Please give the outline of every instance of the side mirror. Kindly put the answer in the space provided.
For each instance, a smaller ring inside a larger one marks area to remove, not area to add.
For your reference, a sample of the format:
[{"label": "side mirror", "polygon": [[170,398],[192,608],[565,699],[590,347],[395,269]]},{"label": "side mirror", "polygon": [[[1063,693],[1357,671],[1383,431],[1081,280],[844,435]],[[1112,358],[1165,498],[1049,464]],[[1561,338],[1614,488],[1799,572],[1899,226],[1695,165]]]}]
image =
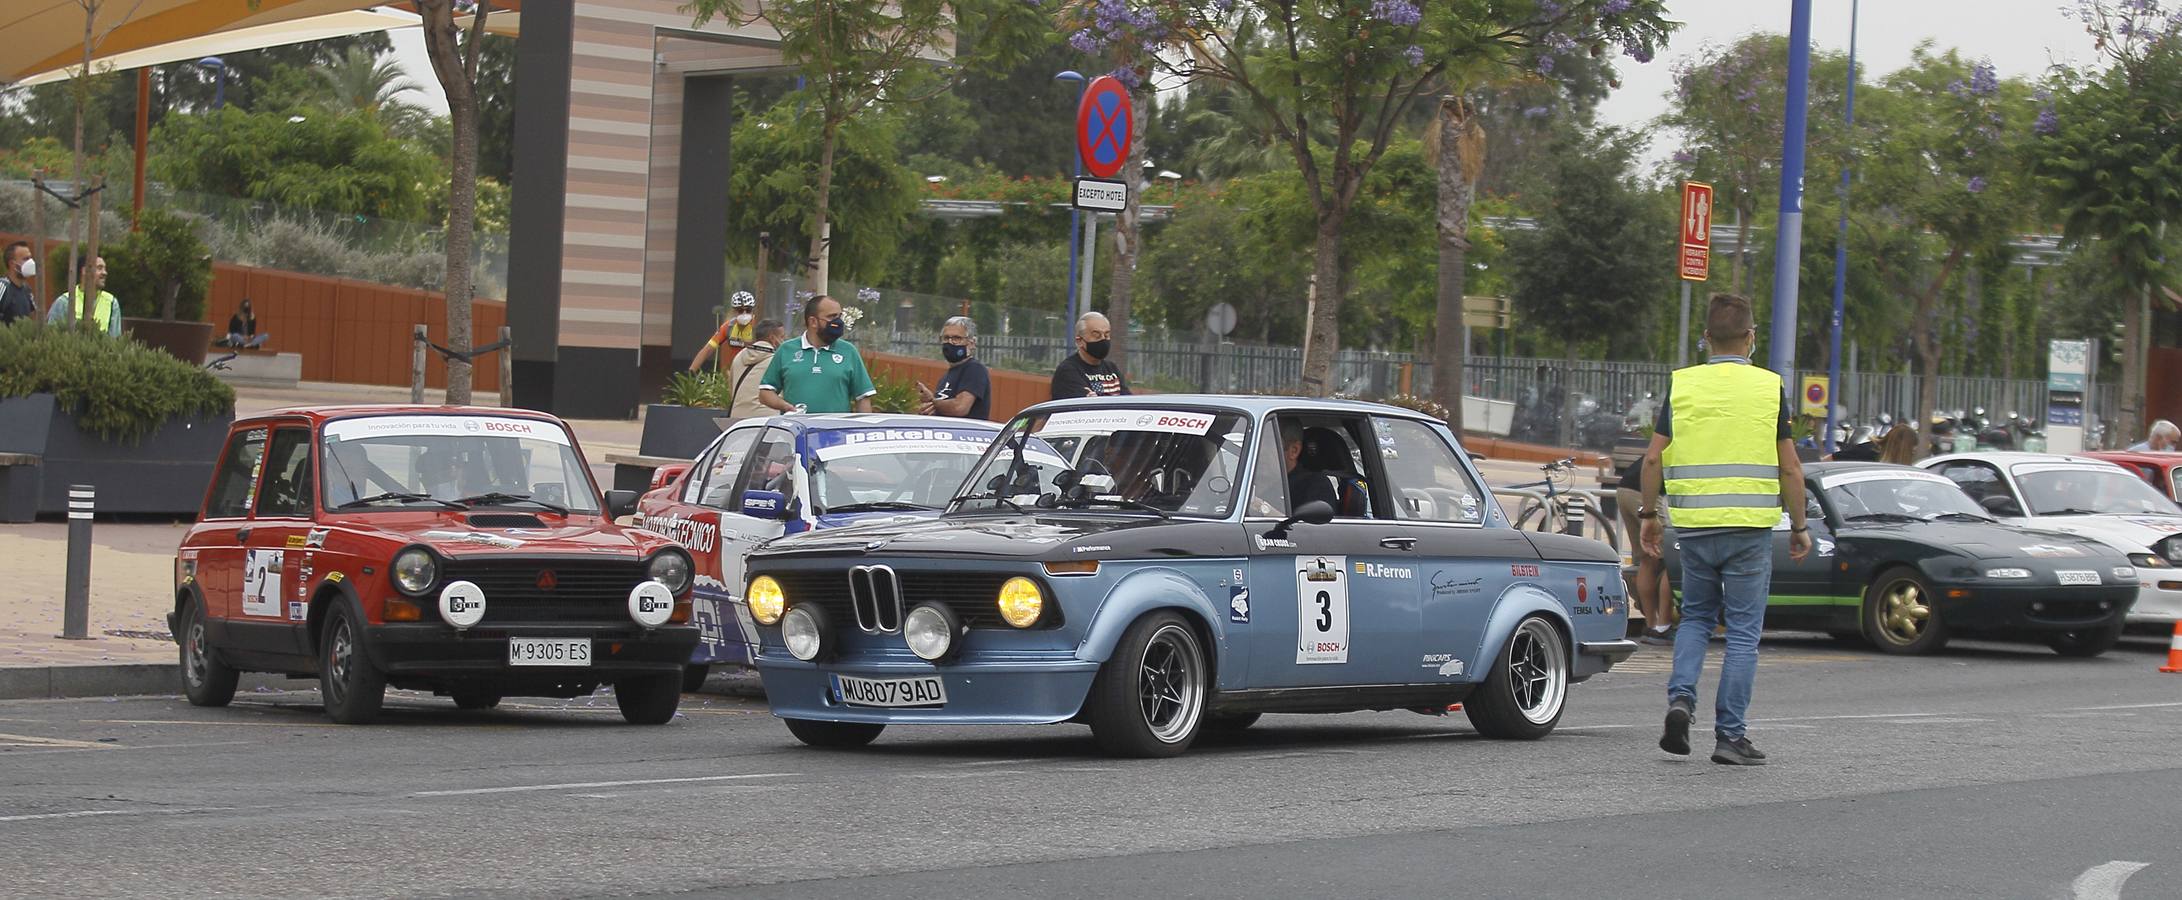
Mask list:
[{"label": "side mirror", "polygon": [[1276,538],[1286,538],[1293,525],[1299,523],[1317,525],[1329,524],[1334,519],[1334,508],[1324,501],[1309,501],[1296,508],[1293,514],[1279,522],[1267,533],[1267,537]]},{"label": "side mirror", "polygon": [[687,464],[675,464],[661,467],[655,470],[650,483],[650,489],[656,490],[666,486],[677,480],[691,467]]},{"label": "side mirror", "polygon": [[753,518],[768,520],[780,520],[788,518],[789,505],[781,493],[772,491],[748,490],[744,492],[740,513]]},{"label": "side mirror", "polygon": [[2018,517],[2022,515],[2021,507],[2012,497],[1997,494],[1985,496],[1978,503],[1989,513],[1997,517]]},{"label": "side mirror", "polygon": [[626,490],[608,490],[604,497],[609,519],[635,514],[640,494],[636,491]]}]

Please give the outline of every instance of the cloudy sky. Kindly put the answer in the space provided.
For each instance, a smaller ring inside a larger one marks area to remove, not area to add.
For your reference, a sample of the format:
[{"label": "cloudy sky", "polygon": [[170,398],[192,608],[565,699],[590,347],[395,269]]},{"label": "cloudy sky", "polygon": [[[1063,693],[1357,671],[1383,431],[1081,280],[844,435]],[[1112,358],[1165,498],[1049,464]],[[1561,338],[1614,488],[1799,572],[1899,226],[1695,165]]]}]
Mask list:
[{"label": "cloudy sky", "polygon": [[[1907,64],[1913,47],[1929,39],[1940,48],[1958,47],[1968,59],[1989,58],[2003,76],[2037,77],[2055,62],[2083,63],[2094,61],[2091,43],[2078,24],[2062,15],[2063,0],[1875,0],[1862,4],[1858,42],[1859,63],[1867,81]],[[1660,58],[1645,66],[1623,61],[1623,86],[1601,107],[1602,118],[1608,123],[1638,129],[1665,111],[1674,62],[1696,54],[1708,45],[1724,45],[1751,31],[1787,32],[1790,13],[1789,0],[1668,0],[1669,16],[1684,23]],[[444,101],[425,57],[418,29],[391,32],[396,56],[427,95],[421,101],[444,112]],[[1813,39],[1816,46],[1845,52],[1849,46],[1852,0],[1814,0]],[[1673,141],[1669,136],[1653,140],[1650,156],[1656,160],[1671,154]]]}]

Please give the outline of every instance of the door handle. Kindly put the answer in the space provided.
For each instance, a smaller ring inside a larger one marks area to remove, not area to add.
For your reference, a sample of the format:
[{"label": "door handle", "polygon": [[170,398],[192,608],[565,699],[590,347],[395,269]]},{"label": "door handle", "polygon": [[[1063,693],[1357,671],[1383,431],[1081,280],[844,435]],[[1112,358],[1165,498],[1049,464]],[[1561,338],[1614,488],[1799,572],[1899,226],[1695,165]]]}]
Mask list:
[{"label": "door handle", "polygon": [[1385,537],[1379,540],[1380,546],[1387,549],[1413,550],[1417,538],[1409,537]]},{"label": "door handle", "polygon": [[238,529],[236,533],[236,540],[238,544],[246,543],[252,531],[252,527],[246,526]]}]

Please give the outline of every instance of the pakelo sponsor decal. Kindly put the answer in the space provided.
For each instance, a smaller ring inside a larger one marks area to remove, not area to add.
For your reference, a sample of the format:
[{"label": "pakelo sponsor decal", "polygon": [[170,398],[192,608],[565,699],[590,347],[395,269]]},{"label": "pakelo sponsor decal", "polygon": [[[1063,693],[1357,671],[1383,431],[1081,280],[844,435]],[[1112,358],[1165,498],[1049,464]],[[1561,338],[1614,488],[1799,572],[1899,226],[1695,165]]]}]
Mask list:
[{"label": "pakelo sponsor decal", "polygon": [[1440,676],[1446,677],[1461,676],[1464,671],[1464,662],[1450,653],[1424,654],[1419,667],[1426,669],[1435,669]]},{"label": "pakelo sponsor decal", "polygon": [[1394,566],[1368,562],[1359,562],[1354,565],[1356,574],[1368,577],[1384,579],[1400,579],[1405,580],[1414,578],[1414,570],[1408,567]]},{"label": "pakelo sponsor decal", "polygon": [[816,433],[811,438],[815,454],[820,461],[875,455],[909,453],[948,453],[966,455],[981,455],[997,433],[991,430],[905,429],[876,429]]}]

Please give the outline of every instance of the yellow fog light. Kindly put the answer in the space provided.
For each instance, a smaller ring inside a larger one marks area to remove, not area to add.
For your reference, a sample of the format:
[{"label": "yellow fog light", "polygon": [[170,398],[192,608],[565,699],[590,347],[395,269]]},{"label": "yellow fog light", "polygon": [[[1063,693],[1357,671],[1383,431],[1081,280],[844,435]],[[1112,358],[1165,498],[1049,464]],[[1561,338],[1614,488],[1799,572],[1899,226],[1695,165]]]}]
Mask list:
[{"label": "yellow fog light", "polygon": [[1042,615],[1044,602],[1042,591],[1034,581],[1023,577],[1014,577],[1005,582],[999,593],[997,602],[1000,615],[1010,625],[1019,628],[1027,628],[1035,624]]},{"label": "yellow fog light", "polygon": [[760,575],[751,581],[747,595],[747,601],[753,618],[760,624],[773,625],[781,621],[786,606],[785,595],[777,581],[769,576]]}]

